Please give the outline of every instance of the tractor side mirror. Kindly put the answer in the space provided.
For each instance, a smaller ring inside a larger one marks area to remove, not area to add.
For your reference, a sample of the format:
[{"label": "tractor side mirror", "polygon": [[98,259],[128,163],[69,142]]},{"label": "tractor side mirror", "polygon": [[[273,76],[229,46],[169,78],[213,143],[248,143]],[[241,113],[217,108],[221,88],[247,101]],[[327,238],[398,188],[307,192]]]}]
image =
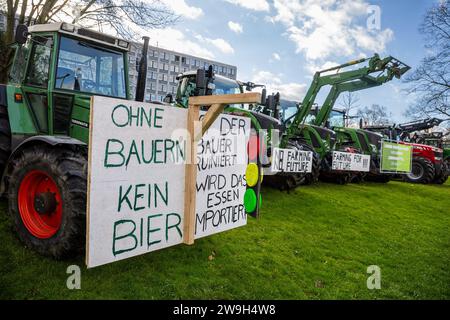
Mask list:
[{"label": "tractor side mirror", "polygon": [[277,94],[274,95],[274,100],[272,109],[273,113],[273,117],[278,119],[279,115],[280,98],[280,94],[278,91]]},{"label": "tractor side mirror", "polygon": [[173,103],[173,95],[169,93],[170,94],[167,94],[163,100],[164,103],[168,103],[169,104]]},{"label": "tractor side mirror", "polygon": [[261,96],[261,104],[264,105],[266,104],[266,101],[267,91],[265,87],[262,91]]},{"label": "tractor side mirror", "polygon": [[206,83],[206,73],[204,69],[199,69],[197,70],[196,79],[196,90],[195,95],[197,96],[201,96],[205,95]]},{"label": "tractor side mirror", "polygon": [[16,42],[22,45],[26,43],[29,34],[27,26],[23,24],[19,24],[16,28],[15,37],[15,42]]},{"label": "tractor side mirror", "polygon": [[267,97],[265,107],[264,113],[269,115],[270,113],[274,108],[275,102],[274,95],[272,94]]}]

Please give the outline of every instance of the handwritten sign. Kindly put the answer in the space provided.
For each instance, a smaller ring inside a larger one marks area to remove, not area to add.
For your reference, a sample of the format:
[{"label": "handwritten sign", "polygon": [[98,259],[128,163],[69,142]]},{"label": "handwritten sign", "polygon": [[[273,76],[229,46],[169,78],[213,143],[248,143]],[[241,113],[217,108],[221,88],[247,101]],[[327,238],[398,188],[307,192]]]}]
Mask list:
[{"label": "handwritten sign", "polygon": [[305,151],[292,149],[273,148],[272,155],[271,172],[299,172],[310,173],[312,172],[313,152],[309,151]]},{"label": "handwritten sign", "polygon": [[365,172],[369,172],[370,168],[370,155],[365,155],[354,153],[342,152],[334,151],[332,157],[332,170],[343,171],[352,171]]},{"label": "handwritten sign", "polygon": [[245,225],[248,221],[244,206],[244,194],[246,190],[245,172],[247,165],[247,145],[250,134],[250,119],[238,116],[228,115],[221,115],[204,135],[198,146],[197,185],[195,238],[199,238],[216,233]]},{"label": "handwritten sign", "polygon": [[[183,243],[185,170],[188,143],[186,137],[187,109],[95,96],[91,105],[88,188],[87,227],[87,249],[86,264],[90,268]],[[247,224],[246,216],[242,206],[245,183],[244,175],[247,162],[246,148],[250,126],[248,118],[221,115],[203,137],[198,146],[197,207],[196,232],[195,239]]]}]

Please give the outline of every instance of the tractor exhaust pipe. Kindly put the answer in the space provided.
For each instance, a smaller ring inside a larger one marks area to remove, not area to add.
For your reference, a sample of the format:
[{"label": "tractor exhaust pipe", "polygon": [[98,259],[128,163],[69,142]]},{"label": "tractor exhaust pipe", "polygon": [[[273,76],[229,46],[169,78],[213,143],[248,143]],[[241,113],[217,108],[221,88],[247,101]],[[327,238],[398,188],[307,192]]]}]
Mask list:
[{"label": "tractor exhaust pipe", "polygon": [[138,65],[138,75],[136,89],[135,100],[138,101],[143,102],[144,100],[147,75],[147,58],[149,43],[150,38],[144,35],[143,40],[144,38],[144,43],[142,51],[142,55]]}]

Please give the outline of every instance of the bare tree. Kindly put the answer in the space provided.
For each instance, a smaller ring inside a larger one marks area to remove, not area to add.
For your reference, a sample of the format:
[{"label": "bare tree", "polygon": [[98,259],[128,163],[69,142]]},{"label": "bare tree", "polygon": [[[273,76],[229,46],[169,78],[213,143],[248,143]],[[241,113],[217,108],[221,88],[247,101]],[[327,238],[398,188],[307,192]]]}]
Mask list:
[{"label": "bare tree", "polygon": [[363,120],[364,125],[381,125],[389,123],[389,120],[391,116],[391,113],[387,111],[387,107],[381,106],[377,104],[373,104],[369,107],[365,107],[357,110],[357,116]]},{"label": "bare tree", "polygon": [[143,28],[158,28],[167,26],[176,22],[179,17],[160,0],[0,0],[0,7],[5,8],[6,22],[5,31],[0,33],[0,83],[5,82],[7,72],[11,59],[12,50],[8,46],[13,43],[15,27],[17,23],[31,24],[64,21],[78,24],[90,28],[95,28],[100,30],[104,28],[114,30],[120,36],[128,39],[136,35],[132,28],[136,26]]},{"label": "bare tree", "polygon": [[434,5],[426,14],[423,22],[420,27],[420,31],[425,35],[426,43],[426,47],[430,53],[422,61],[419,67],[405,80],[411,84],[408,92],[418,95],[416,103],[407,110],[406,115],[415,118],[437,116],[441,116],[450,117],[450,13],[450,0],[443,0]]},{"label": "bare tree", "polygon": [[339,106],[343,108],[347,117],[346,120],[346,125],[347,127],[354,123],[354,122],[351,118],[350,112],[351,114],[352,110],[356,109],[360,107],[359,102],[360,100],[357,94],[349,91],[342,95],[341,102],[340,100]]}]

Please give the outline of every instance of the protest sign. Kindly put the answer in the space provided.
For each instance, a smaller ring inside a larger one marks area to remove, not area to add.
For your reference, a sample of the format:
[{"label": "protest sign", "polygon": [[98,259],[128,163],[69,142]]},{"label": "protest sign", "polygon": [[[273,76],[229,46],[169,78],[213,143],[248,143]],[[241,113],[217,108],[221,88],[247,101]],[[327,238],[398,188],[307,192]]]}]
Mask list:
[{"label": "protest sign", "polygon": [[369,172],[370,168],[370,155],[364,155],[356,153],[342,152],[334,151],[332,157],[332,170],[341,171],[350,171],[365,172]]}]

